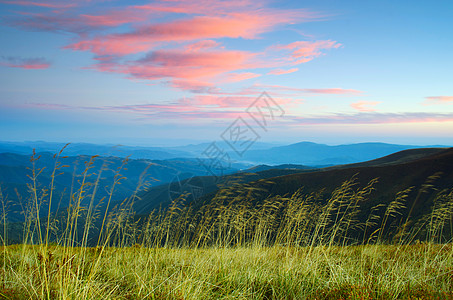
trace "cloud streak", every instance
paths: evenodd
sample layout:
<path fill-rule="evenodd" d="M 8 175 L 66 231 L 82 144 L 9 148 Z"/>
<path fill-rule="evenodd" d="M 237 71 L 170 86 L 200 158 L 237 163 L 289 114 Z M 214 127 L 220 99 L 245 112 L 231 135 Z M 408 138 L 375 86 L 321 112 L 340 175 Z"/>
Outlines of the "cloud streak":
<path fill-rule="evenodd" d="M 0 1 L 0 3 L 9 4 L 19 6 L 37 7 L 52 8 L 69 8 L 74 7 L 77 5 L 74 3 L 66 3 L 68 4 L 55 2 L 46 1 L 48 2 L 43 1 L 39 2 L 35 1 L 26 1 L 16 0 L 14 1 Z"/>
<path fill-rule="evenodd" d="M 355 109 L 362 112 L 372 112 L 376 110 L 374 107 L 375 106 L 382 102 L 370 101 L 357 101 L 359 102 L 352 103 L 350 106 Z"/>
<path fill-rule="evenodd" d="M 353 114 L 338 114 L 303 117 L 293 117 L 292 120 L 296 125 L 330 125 L 343 124 L 347 125 L 374 124 L 390 124 L 413 123 L 426 123 L 433 122 L 437 123 L 442 122 L 453 122 L 453 113 L 436 113 L 418 112 L 396 113 L 361 112 Z"/>
<path fill-rule="evenodd" d="M 134 115 L 140 118 L 149 118 L 156 121 L 161 120 L 167 120 L 171 119 L 175 121 L 179 120 L 200 119 L 233 119 L 239 116 L 244 116 L 245 110 L 256 98 L 244 96 L 242 97 L 222 97 L 201 95 L 191 98 L 183 98 L 173 103 L 161 104 L 138 104 L 111 106 L 77 106 L 41 103 L 30 103 L 23 107 L 28 109 L 61 110 L 100 111 L 108 113 L 117 113 Z M 328 125 L 360 125 L 383 124 L 413 124 L 453 122 L 453 113 L 404 112 L 400 113 L 358 112 L 350 114 L 329 114 L 314 116 L 306 116 L 286 115 L 284 123 L 280 126 Z M 273 98 L 276 102 L 283 106 L 290 104 L 294 100 L 287 98 Z"/>
<path fill-rule="evenodd" d="M 223 16 L 195 16 L 191 18 L 169 22 L 141 26 L 134 30 L 126 33 L 106 35 L 84 40 L 67 46 L 66 48 L 75 50 L 90 51 L 98 55 L 115 54 L 125 55 L 152 49 L 155 44 L 161 42 L 186 41 L 191 41 L 203 39 L 234 38 L 255 39 L 261 34 L 270 30 L 276 26 L 288 22 L 292 22 L 296 20 L 294 13 L 286 12 L 275 12 L 269 11 L 250 15 L 247 13 L 238 12 L 227 14 Z M 126 50 L 122 48 L 117 49 L 119 43 L 127 43 L 133 45 Z"/>
<path fill-rule="evenodd" d="M 8 67 L 16 68 L 29 69 L 27 70 L 38 69 L 46 69 L 50 67 L 51 66 L 50 62 L 43 58 L 33 58 L 11 57 L 0 57 L 0 65 Z"/>
<path fill-rule="evenodd" d="M 289 93 L 296 94 L 302 93 L 307 94 L 314 94 L 335 95 L 360 95 L 364 92 L 357 90 L 353 89 L 335 88 L 297 88 L 280 85 L 267 85 L 257 84 L 257 85 L 250 87 L 250 89 L 257 90 L 271 90 L 277 92 Z"/>
<path fill-rule="evenodd" d="M 436 104 L 453 104 L 453 96 L 433 96 L 429 97 L 425 97 L 425 101 L 424 103 L 425 105 Z"/>
<path fill-rule="evenodd" d="M 298 41 L 285 45 L 278 45 L 273 47 L 274 49 L 281 50 L 286 50 L 290 52 L 287 58 L 290 63 L 294 64 L 299 64 L 308 62 L 319 56 L 324 55 L 323 50 L 334 49 L 341 47 L 341 45 L 335 41 L 328 40 L 324 41 Z"/>
<path fill-rule="evenodd" d="M 289 74 L 295 72 L 296 72 L 300 69 L 296 68 L 292 68 L 290 69 L 286 69 L 288 70 L 282 69 L 276 69 L 272 70 L 267 74 L 272 75 L 282 75 Z"/>

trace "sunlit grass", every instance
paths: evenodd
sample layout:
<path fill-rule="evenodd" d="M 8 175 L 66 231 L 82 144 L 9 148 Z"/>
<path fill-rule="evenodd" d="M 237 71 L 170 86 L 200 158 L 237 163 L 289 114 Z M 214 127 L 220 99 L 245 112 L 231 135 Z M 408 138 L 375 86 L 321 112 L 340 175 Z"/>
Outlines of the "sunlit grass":
<path fill-rule="evenodd" d="M 46 261 L 42 256 L 38 246 L 9 246 L 3 251 L 2 260 L 6 265 L 2 270 L 3 297 L 14 299 L 40 299 L 48 297 L 56 299 L 307 299 L 451 299 L 453 288 L 453 253 L 451 245 L 420 244 L 409 246 L 390 246 L 378 245 L 331 247 L 320 246 L 312 249 L 304 247 L 256 247 L 189 249 L 143 248 L 139 247 L 95 249 L 65 248 L 58 246 L 49 246 Z"/>

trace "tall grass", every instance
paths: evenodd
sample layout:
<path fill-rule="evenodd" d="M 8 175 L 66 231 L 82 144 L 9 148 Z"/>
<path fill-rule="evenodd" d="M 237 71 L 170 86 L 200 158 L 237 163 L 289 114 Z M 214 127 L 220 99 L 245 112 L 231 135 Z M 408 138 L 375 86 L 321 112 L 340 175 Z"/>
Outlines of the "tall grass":
<path fill-rule="evenodd" d="M 140 201 L 139 192 L 147 183 L 141 180 L 135 192 L 121 203 L 114 201 L 114 191 L 124 178 L 121 174 L 127 163 L 127 158 L 116 170 L 110 187 L 100 187 L 100 180 L 108 165 L 107 161 L 97 172 L 92 172 L 96 155 L 85 162 L 84 170 L 74 179 L 79 183 L 71 187 L 69 207 L 65 211 L 53 209 L 55 204 L 54 183 L 63 166 L 61 152 L 54 156 L 55 162 L 49 187 L 39 187 L 39 177 L 43 170 L 35 166 L 40 157 L 33 153 L 29 188 L 31 197 L 25 210 L 26 220 L 23 225 L 23 244 L 7 246 L 6 196 L 0 192 L 2 206 L 3 244 L 1 255 L 2 275 L 0 298 L 13 299 L 235 299 L 341 299 L 451 298 L 453 289 L 453 250 L 451 244 L 453 205 L 453 190 L 443 190 L 434 195 L 431 213 L 417 219 L 410 218 L 416 201 L 429 187 L 431 177 L 418 193 L 411 208 L 407 208 L 414 186 L 397 194 L 393 200 L 366 208 L 376 184 L 377 178 L 362 187 L 354 176 L 327 195 L 324 191 L 305 193 L 303 187 L 288 195 L 269 195 L 265 186 L 274 183 L 262 179 L 261 185 L 238 184 L 220 189 L 210 201 L 188 203 L 188 195 L 182 195 L 168 206 L 144 216 L 135 216 L 133 209 L 135 201 Z M 99 188 L 108 188 L 108 196 L 97 204 L 96 195 Z"/>

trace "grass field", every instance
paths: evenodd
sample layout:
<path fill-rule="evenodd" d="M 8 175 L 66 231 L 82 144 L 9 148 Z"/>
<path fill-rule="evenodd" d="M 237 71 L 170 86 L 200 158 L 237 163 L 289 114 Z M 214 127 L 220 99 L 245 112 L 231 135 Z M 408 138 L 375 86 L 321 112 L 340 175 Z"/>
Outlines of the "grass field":
<path fill-rule="evenodd" d="M 80 180 L 80 188 L 71 192 L 71 206 L 55 216 L 51 212 L 53 183 L 47 188 L 38 188 L 39 170 L 32 169 L 29 204 L 25 211 L 26 221 L 19 228 L 7 223 L 5 208 L 2 217 L 2 243 L 0 254 L 0 299 L 294 299 L 453 299 L 453 248 L 451 242 L 453 206 L 453 190 L 442 190 L 433 196 L 432 204 L 421 217 L 414 219 L 411 215 L 414 205 L 409 206 L 408 193 L 411 189 L 397 193 L 393 200 L 364 209 L 374 188 L 376 179 L 361 187 L 353 177 L 326 196 L 319 193 L 305 194 L 302 189 L 284 197 L 268 195 L 261 201 L 259 197 L 267 190 L 253 188 L 247 185 L 238 185 L 222 190 L 209 202 L 197 206 L 185 205 L 183 195 L 166 208 L 142 217 L 133 215 L 133 204 L 139 197 L 135 194 L 124 201 L 122 206 L 110 209 L 113 191 L 122 178 L 118 171 L 103 207 L 94 205 L 92 200 L 101 175 L 91 177 L 94 182 L 89 182 L 90 159 Z M 21 232 L 22 244 L 8 245 L 8 232 Z M 46 217 L 42 217 L 41 206 L 45 200 L 49 203 Z M 91 200 L 88 208 L 81 205 L 85 199 Z M 0 190 L 0 201 L 3 205 L 6 201 Z M 54 174 L 60 169 L 57 159 Z"/>
<path fill-rule="evenodd" d="M 332 247 L 260 247 L 177 249 L 132 247 L 124 248 L 66 248 L 58 246 L 36 246 L 18 245 L 3 247 L 1 256 L 2 274 L 0 297 L 7 299 L 223 299 L 453 299 L 453 249 L 451 244 L 419 244 L 407 246 L 378 245 Z"/>

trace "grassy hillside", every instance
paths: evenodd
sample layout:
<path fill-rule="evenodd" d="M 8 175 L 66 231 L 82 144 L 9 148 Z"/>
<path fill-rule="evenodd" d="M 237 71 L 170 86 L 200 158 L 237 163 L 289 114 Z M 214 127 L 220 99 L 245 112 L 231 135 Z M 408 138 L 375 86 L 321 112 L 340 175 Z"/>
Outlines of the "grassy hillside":
<path fill-rule="evenodd" d="M 143 200 L 136 192 L 121 203 L 115 203 L 110 196 L 101 207 L 90 200 L 87 207 L 80 204 L 93 198 L 91 193 L 85 193 L 85 188 L 95 189 L 98 183 L 88 180 L 83 174 L 80 186 L 74 190 L 68 210 L 54 216 L 40 205 L 42 199 L 53 200 L 51 194 L 33 185 L 30 210 L 26 211 L 24 224 L 9 224 L 3 214 L 0 228 L 3 245 L 0 249 L 0 299 L 451 299 L 453 295 L 453 250 L 452 246 L 453 210 L 453 149 L 447 149 L 411 159 L 402 159 L 400 153 L 394 157 L 395 163 L 386 158 L 384 165 L 317 170 L 270 170 L 226 176 L 212 184 L 213 191 L 197 199 L 183 192 L 165 207 L 143 216 L 135 214 L 134 206 Z M 20 244 L 7 246 L 9 235 L 14 232 L 21 232 Z M 275 177 L 271 174 L 295 171 L 300 173 Z M 114 177 L 115 186 L 121 182 L 122 175 Z M 5 202 L 0 192 L 0 203 Z"/>

